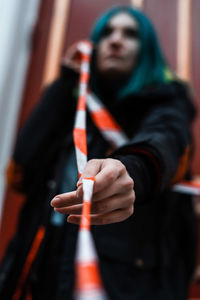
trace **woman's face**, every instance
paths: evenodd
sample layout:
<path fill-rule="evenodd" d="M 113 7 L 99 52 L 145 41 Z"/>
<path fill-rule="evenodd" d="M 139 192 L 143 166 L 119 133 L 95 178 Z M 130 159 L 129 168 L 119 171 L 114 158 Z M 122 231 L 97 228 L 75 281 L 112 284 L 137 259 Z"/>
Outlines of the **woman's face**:
<path fill-rule="evenodd" d="M 123 12 L 112 17 L 108 23 L 103 34 L 103 36 L 100 41 L 97 48 L 97 59 L 96 61 L 98 70 L 105 78 L 112 79 L 123 77 L 131 73 L 136 63 L 140 47 L 139 32 L 139 26 L 136 20 L 131 16 L 127 13 Z"/>

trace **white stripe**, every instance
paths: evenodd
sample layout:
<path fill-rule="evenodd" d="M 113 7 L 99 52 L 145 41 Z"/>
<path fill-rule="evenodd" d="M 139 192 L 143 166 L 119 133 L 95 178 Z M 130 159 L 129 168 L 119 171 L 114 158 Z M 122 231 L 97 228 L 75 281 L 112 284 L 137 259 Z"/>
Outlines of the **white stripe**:
<path fill-rule="evenodd" d="M 87 161 L 87 156 L 82 152 L 75 146 L 76 155 L 78 168 L 79 173 L 81 173 L 82 174 L 86 165 Z"/>
<path fill-rule="evenodd" d="M 87 104 L 89 111 L 93 112 L 101 110 L 103 107 L 104 109 L 104 106 L 97 97 L 93 94 L 88 93 L 87 98 Z"/>
<path fill-rule="evenodd" d="M 81 68 L 80 69 L 81 73 L 89 73 L 89 66 L 88 62 L 82 62 L 81 64 Z"/>
<path fill-rule="evenodd" d="M 93 190 L 94 181 L 90 179 L 83 179 L 83 200 L 89 202 L 91 202 Z"/>
<path fill-rule="evenodd" d="M 90 263 L 96 261 L 97 261 L 97 257 L 94 245 L 94 241 L 93 243 L 91 232 L 85 229 L 81 229 L 78 234 L 78 240 L 76 256 L 76 262 L 80 263 Z"/>
<path fill-rule="evenodd" d="M 182 193 L 186 194 L 195 195 L 200 195 L 200 188 L 193 187 L 182 185 L 184 184 L 177 184 L 175 185 L 174 185 L 172 189 L 173 189 L 173 191 Z"/>
<path fill-rule="evenodd" d="M 86 98 L 87 84 L 85 83 L 80 83 L 79 86 L 79 96 L 85 96 Z"/>
<path fill-rule="evenodd" d="M 90 54 L 92 49 L 91 50 L 91 46 L 87 43 L 83 42 L 80 42 L 77 46 L 78 50 L 84 54 L 89 55 Z"/>
<path fill-rule="evenodd" d="M 84 110 L 78 110 L 76 113 L 75 122 L 74 127 L 77 128 L 81 129 L 85 129 L 86 117 L 86 111 Z"/>
<path fill-rule="evenodd" d="M 108 300 L 108 299 L 105 294 L 105 293 L 102 288 L 96 289 L 91 288 L 87 290 L 85 290 L 75 291 L 74 298 L 76 300 Z"/>
<path fill-rule="evenodd" d="M 128 139 L 122 131 L 114 130 L 102 130 L 101 132 L 105 139 L 111 143 L 114 147 L 118 147 L 122 146 L 127 143 L 128 143 L 129 140 Z"/>
<path fill-rule="evenodd" d="M 111 143 L 114 147 L 119 147 L 127 143 L 128 143 L 129 140 L 126 136 L 122 131 L 123 130 L 102 130 L 101 128 L 101 132 L 105 139 Z M 87 99 L 87 105 L 90 112 L 96 112 L 102 109 L 108 110 L 105 107 L 97 97 L 93 94 L 88 94 Z"/>

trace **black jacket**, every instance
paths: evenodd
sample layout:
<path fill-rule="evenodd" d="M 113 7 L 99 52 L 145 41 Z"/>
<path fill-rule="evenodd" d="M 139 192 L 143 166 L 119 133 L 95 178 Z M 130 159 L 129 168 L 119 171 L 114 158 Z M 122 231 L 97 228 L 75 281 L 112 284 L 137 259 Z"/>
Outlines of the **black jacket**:
<path fill-rule="evenodd" d="M 194 109 L 184 85 L 177 82 L 172 82 L 149 87 L 124 99 L 114 99 L 109 96 L 105 96 L 101 99 L 129 137 L 130 143 L 110 154 L 111 157 L 121 160 L 124 164 L 135 183 L 136 198 L 134 214 L 124 222 L 101 226 L 93 226 L 92 230 L 98 252 L 103 280 L 108 294 L 111 300 L 132 299 L 184 299 L 195 261 L 195 222 L 192 203 L 190 197 L 174 193 L 171 189 L 173 182 L 182 178 L 186 173 L 188 157 L 191 147 L 190 125 L 194 115 Z M 75 87 L 76 75 L 69 70 L 63 69 L 61 77 L 45 90 L 41 101 L 19 136 L 14 154 L 14 160 L 22 169 L 22 179 L 18 188 L 27 194 L 27 199 L 20 216 L 18 230 L 8 250 L 1 269 L 0 299 L 5 300 L 10 299 L 14 291 L 25 260 L 38 227 L 42 224 L 46 227 L 46 234 L 30 272 L 28 280 L 36 300 L 45 299 L 70 299 L 73 285 L 73 262 L 76 240 L 77 226 L 66 223 L 59 228 L 52 226 L 51 221 L 52 209 L 49 204 L 54 195 L 60 191 L 60 185 L 68 156 L 73 152 L 72 132 L 76 105 Z M 110 147 L 88 116 L 87 122 L 89 159 L 106 157 Z M 173 285 L 178 288 L 173 290 Z"/>

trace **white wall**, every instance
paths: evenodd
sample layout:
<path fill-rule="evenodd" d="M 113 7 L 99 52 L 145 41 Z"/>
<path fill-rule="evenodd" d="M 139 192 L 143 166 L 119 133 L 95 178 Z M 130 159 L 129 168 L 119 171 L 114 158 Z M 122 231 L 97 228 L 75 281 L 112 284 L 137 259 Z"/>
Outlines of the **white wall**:
<path fill-rule="evenodd" d="M 12 152 L 15 139 L 16 127 L 22 94 L 31 48 L 31 38 L 33 30 L 37 17 L 40 0 L 1 0 L 0 21 L 0 225 L 1 223 L 3 204 L 3 200 L 6 186 L 5 177 L 5 171 Z"/>

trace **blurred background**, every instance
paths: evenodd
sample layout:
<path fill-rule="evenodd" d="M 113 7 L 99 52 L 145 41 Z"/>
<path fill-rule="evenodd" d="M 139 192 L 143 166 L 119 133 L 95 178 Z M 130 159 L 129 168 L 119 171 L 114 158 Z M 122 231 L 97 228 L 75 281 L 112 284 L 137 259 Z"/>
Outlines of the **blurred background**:
<path fill-rule="evenodd" d="M 78 40 L 87 38 L 92 25 L 100 14 L 112 5 L 121 4 L 130 4 L 144 11 L 153 21 L 166 56 L 171 66 L 182 79 L 188 81 L 191 85 L 196 107 L 200 112 L 200 86 L 199 82 L 200 74 L 200 37 L 199 33 L 200 23 L 200 0 L 194 0 L 101 0 L 97 1 L 91 0 L 1 0 L 0 23 L 0 132 L 0 260 L 8 243 L 15 231 L 18 213 L 24 200 L 23 196 L 10 191 L 6 185 L 5 172 L 12 153 L 18 131 L 27 119 L 30 113 L 38 101 L 43 88 L 58 76 L 61 59 L 67 47 Z M 200 117 L 199 112 L 193 126 L 194 141 L 195 149 L 191 169 L 194 180 L 200 183 Z M 200 300 L 200 267 L 199 269 L 199 278 L 191 285 L 190 300 Z M 200 249 L 200 197 L 196 196 L 194 200 L 197 214 L 199 241 L 199 251 Z M 200 254 L 197 262 L 200 266 Z"/>

